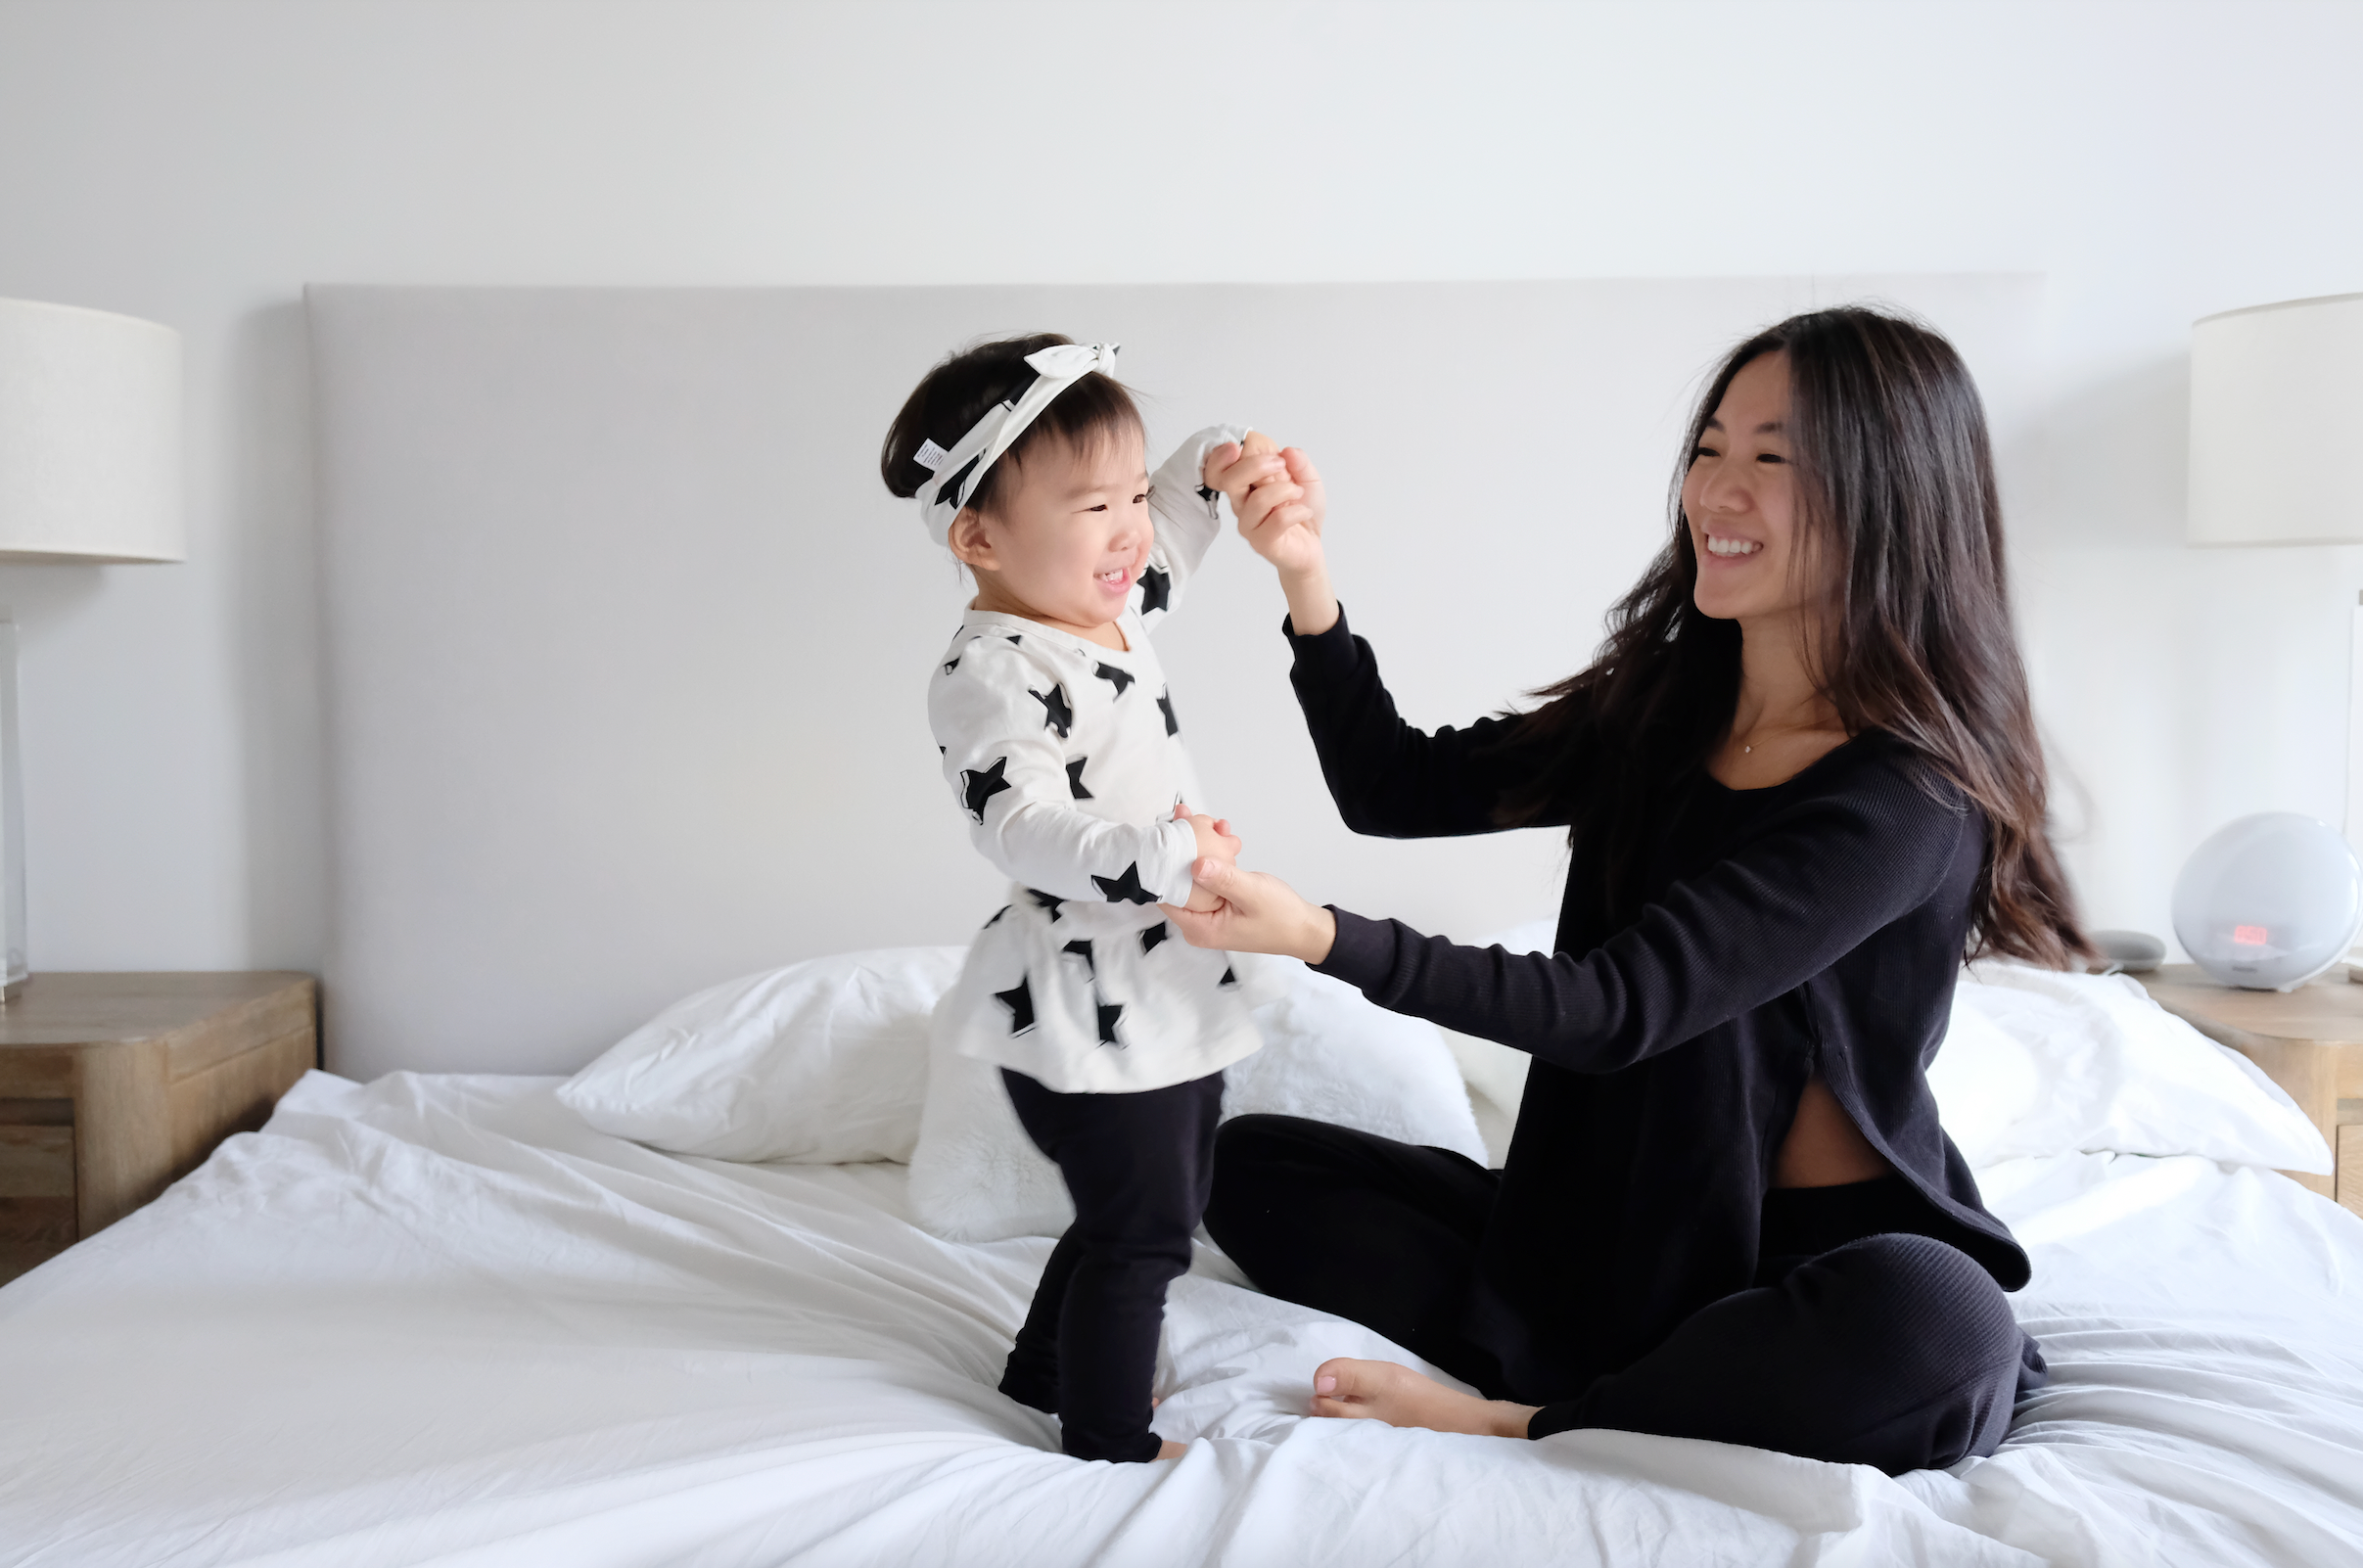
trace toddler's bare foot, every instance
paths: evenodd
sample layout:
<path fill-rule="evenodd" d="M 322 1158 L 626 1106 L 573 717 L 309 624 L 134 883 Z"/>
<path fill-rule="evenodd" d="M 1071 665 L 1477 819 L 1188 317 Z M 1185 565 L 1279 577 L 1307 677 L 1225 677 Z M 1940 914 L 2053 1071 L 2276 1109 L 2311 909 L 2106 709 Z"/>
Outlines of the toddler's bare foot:
<path fill-rule="evenodd" d="M 1184 1445 L 1171 1440 L 1161 1440 L 1160 1452 L 1157 1457 L 1159 1461 L 1181 1458 L 1184 1452 Z"/>
<path fill-rule="evenodd" d="M 1455 1433 L 1524 1438 L 1535 1407 L 1460 1393 L 1397 1363 L 1340 1358 L 1323 1362 L 1316 1371 L 1312 1414 L 1327 1417 L 1377 1419 L 1392 1425 Z"/>

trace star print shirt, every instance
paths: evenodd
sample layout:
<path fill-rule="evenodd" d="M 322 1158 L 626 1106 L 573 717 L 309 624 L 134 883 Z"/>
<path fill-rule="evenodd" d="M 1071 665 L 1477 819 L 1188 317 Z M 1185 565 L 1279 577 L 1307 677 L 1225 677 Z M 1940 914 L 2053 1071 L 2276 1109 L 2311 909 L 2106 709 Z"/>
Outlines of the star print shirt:
<path fill-rule="evenodd" d="M 1205 451 L 1243 433 L 1215 427 L 1190 438 L 1150 480 L 1157 539 L 1118 625 L 1128 646 L 1120 652 L 1018 617 L 968 610 L 929 682 L 929 714 L 947 783 L 978 851 L 1013 880 L 1007 902 L 975 938 L 961 979 L 937 1015 L 953 1050 L 1022 1072 L 1059 1092 L 1135 1092 L 1199 1079 L 1254 1051 L 1261 1040 L 1228 954 L 1189 947 L 1156 906 L 1186 901 L 1196 840 L 1187 823 L 1171 820 L 1177 802 L 1202 805 L 1172 691 L 1147 636 L 1176 605 L 1221 526 L 1221 497 L 1198 484 Z"/>

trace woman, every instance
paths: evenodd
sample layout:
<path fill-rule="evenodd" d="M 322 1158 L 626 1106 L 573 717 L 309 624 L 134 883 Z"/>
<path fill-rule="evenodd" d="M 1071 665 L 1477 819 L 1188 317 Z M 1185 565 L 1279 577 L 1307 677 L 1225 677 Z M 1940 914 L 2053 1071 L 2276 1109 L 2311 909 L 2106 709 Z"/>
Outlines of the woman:
<path fill-rule="evenodd" d="M 1359 832 L 1406 838 L 1564 825 L 1573 851 L 1553 956 L 1480 950 L 1304 900 L 1276 879 L 1204 862 L 1214 912 L 1166 911 L 1195 945 L 1297 955 L 1389 1007 L 1530 1052 L 1534 1060 L 1505 1170 L 1297 1118 L 1240 1117 L 1219 1138 L 1209 1231 L 1265 1291 L 1359 1320 L 1481 1391 L 1475 1398 L 1390 1363 L 1336 1359 L 1317 1369 L 1315 1413 L 1512 1437 L 1600 1427 L 1719 1440 L 1900 1472 L 1992 1453 L 2044 1361 L 2007 1308 L 2030 1267 L 1941 1130 L 1926 1079 L 1964 955 L 1998 953 L 2057 967 L 2087 950 L 2045 828 L 2045 778 L 2007 604 L 1998 495 L 1977 392 L 1950 345 L 1907 320 L 1854 307 L 1793 317 L 1733 350 L 1694 413 L 1670 541 L 1613 614 L 1601 655 L 1535 711 L 1425 735 L 1399 719 L 1367 644 L 1349 632 L 1322 565 L 1320 482 L 1301 452 L 1279 473 L 1244 457 L 1221 476 L 1251 542 L 1278 567 L 1289 601 L 1294 682 L 1340 813 Z"/>

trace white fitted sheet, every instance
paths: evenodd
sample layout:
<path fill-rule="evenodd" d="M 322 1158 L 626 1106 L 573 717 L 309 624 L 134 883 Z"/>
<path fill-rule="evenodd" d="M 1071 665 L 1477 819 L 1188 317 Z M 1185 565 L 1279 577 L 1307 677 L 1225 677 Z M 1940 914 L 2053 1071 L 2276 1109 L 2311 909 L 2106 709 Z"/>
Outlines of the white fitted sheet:
<path fill-rule="evenodd" d="M 2363 1222 L 2272 1174 L 2199 1161 L 2070 1154 L 1986 1171 L 1986 1195 L 2036 1255 L 2036 1283 L 2015 1301 L 2056 1371 L 1995 1458 L 1901 1479 L 1753 1451 L 1604 1431 L 1518 1444 L 1299 1417 L 1312 1366 L 1330 1354 L 1400 1356 L 1367 1330 L 1240 1289 L 1211 1251 L 1171 1293 L 1163 1431 L 1194 1442 L 1176 1465 L 1092 1466 L 1059 1456 L 1050 1422 L 992 1389 L 1048 1243 L 947 1244 L 908 1223 L 901 1166 L 752 1167 L 662 1155 L 593 1132 L 552 1098 L 557 1080 L 394 1075 L 366 1087 L 315 1073 L 289 1095 L 264 1132 L 237 1137 L 153 1205 L 0 1291 L 0 1563 L 284 1564 L 1223 1563 L 2326 1563 L 2363 1556 L 2363 1333 L 2350 1292 L 2363 1273 Z"/>

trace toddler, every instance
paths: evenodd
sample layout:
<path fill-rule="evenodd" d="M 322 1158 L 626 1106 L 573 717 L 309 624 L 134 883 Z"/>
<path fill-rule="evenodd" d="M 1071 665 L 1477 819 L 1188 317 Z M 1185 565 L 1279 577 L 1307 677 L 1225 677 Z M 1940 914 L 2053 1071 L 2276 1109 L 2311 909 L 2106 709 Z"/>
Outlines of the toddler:
<path fill-rule="evenodd" d="M 1116 348 L 1046 334 L 982 344 L 940 363 L 914 391 L 889 430 L 880 466 L 890 491 L 918 501 L 927 533 L 971 569 L 978 590 L 930 680 L 929 715 L 946 781 L 979 851 L 1013 881 L 1007 903 L 985 924 L 937 1021 L 959 1053 L 996 1063 L 1022 1127 L 1062 1175 L 1077 1215 L 1052 1254 L 1006 1366 L 1001 1392 L 1060 1418 L 1064 1452 L 1088 1459 L 1148 1460 L 1180 1453 L 1150 1430 L 1151 1385 L 1168 1283 L 1185 1270 L 1208 1189 L 1225 1069 L 1261 1043 L 1228 956 L 1181 942 L 1157 904 L 1213 904 L 1191 885 L 1194 860 L 1236 857 L 1240 841 L 1186 803 L 1198 798 L 1174 697 L 1146 635 L 1172 609 L 1220 528 L 1220 493 L 1205 482 L 1210 453 L 1228 461 L 1244 431 L 1200 431 L 1150 477 L 1138 410 L 1111 374 Z"/>

